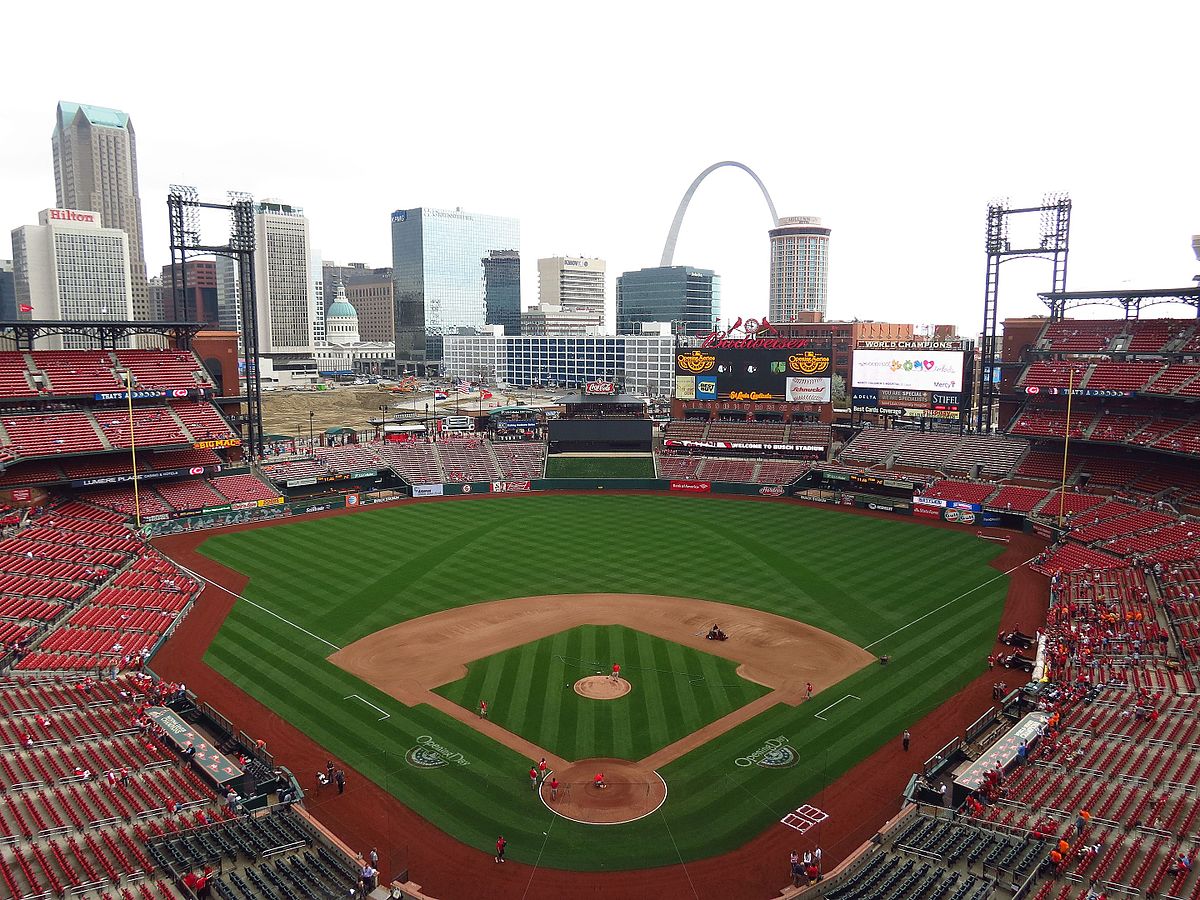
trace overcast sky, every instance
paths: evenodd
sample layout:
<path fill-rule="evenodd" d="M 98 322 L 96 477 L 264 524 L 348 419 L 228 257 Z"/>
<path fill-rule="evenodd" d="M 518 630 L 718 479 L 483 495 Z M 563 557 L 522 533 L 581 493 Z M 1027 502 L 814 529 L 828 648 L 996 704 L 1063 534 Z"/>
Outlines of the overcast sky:
<path fill-rule="evenodd" d="M 304 206 L 324 260 L 390 265 L 389 212 L 421 205 L 514 216 L 522 220 L 523 303 L 536 302 L 536 257 L 562 254 L 599 256 L 608 260 L 610 309 L 617 273 L 657 264 L 675 208 L 691 180 L 713 161 L 741 160 L 763 178 L 781 215 L 818 215 L 832 228 L 829 317 L 954 323 L 974 335 L 981 321 L 985 206 L 995 197 L 1035 205 L 1046 191 L 1069 191 L 1074 201 L 1069 289 L 1182 286 L 1200 271 L 1189 242 L 1200 229 L 1199 3 L 709 3 L 349 3 L 320 6 L 210 2 L 194 15 L 178 4 L 22 3 L 6 14 L 0 65 L 6 95 L 0 110 L 0 229 L 27 224 L 54 201 L 50 138 L 59 99 L 115 107 L 131 113 L 137 135 L 147 261 L 152 274 L 168 261 L 167 185 L 194 184 L 211 200 L 234 188 Z M 726 168 L 709 176 L 691 204 L 674 261 L 718 271 L 726 317 L 766 314 L 769 213 L 747 174 Z M 1041 313 L 1035 291 L 1049 288 L 1048 263 L 1024 261 L 1004 265 L 1000 315 Z"/>

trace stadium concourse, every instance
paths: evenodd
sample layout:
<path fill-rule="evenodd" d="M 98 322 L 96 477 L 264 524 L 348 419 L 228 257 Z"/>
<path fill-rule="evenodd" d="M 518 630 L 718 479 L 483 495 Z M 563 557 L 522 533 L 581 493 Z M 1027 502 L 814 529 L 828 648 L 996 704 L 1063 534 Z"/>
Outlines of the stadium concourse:
<path fill-rule="evenodd" d="M 829 500 L 827 474 L 915 485 L 904 509 L 956 507 L 1022 522 L 1006 554 L 1024 600 L 1006 611 L 994 658 L 1002 663 L 912 728 L 919 760 L 901 815 L 888 822 L 912 764 L 896 747 L 883 748 L 828 789 L 824 804 L 856 813 L 854 826 L 831 824 L 824 833 L 827 872 L 812 887 L 787 888 L 786 848 L 813 844 L 781 824 L 728 856 L 645 873 L 540 873 L 531 897 L 593 891 L 603 896 L 643 896 L 648 886 L 665 895 L 742 896 L 746 883 L 846 900 L 981 900 L 994 894 L 1060 900 L 1127 894 L 1200 900 L 1194 865 L 1200 770 L 1200 493 L 1199 336 L 1194 322 L 1048 323 L 1030 350 L 1007 398 L 1014 408 L 1005 433 L 993 436 L 865 428 L 842 444 L 828 426 L 683 421 L 669 423 L 656 456 L 656 475 L 681 482 L 742 482 L 786 489 L 793 497 Z M 217 896 L 342 896 L 358 875 L 354 857 L 289 801 L 296 787 L 268 751 L 241 730 L 258 721 L 272 751 L 310 766 L 325 754 L 304 735 L 260 709 L 198 659 L 234 600 L 202 588 L 133 527 L 135 505 L 149 533 L 157 523 L 251 521 L 285 507 L 292 488 L 339 490 L 474 482 L 529 483 L 545 475 L 545 443 L 493 441 L 483 434 L 399 443 L 372 441 L 284 454 L 261 466 L 240 458 L 238 435 L 213 401 L 213 386 L 195 355 L 182 351 L 0 352 L 0 484 L 12 502 L 0 512 L 0 641 L 4 649 L 0 687 L 0 878 L 12 898 L 73 894 L 126 900 L 186 895 L 181 876 L 212 866 Z M 442 836 L 370 784 L 351 813 L 327 802 L 313 808 L 324 823 L 362 847 L 398 826 L 429 845 L 412 850 L 413 863 L 462 888 L 489 859 Z M 218 761 L 238 771 L 236 802 L 149 713 L 172 709 Z M 495 884 L 518 893 L 533 883 L 530 867 L 512 864 Z M 236 721 L 147 674 L 153 669 L 186 682 Z M 135 502 L 130 451 L 136 435 L 140 481 Z M 1033 688 L 1017 690 L 1026 668 L 1034 669 Z M 166 641 L 180 652 L 154 657 Z"/>

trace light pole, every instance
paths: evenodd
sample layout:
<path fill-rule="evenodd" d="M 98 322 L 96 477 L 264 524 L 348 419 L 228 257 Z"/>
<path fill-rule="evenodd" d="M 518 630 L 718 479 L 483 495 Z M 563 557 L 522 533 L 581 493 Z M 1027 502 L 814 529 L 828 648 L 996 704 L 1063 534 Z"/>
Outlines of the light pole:
<path fill-rule="evenodd" d="M 379 406 L 381 413 L 381 420 L 379 429 L 379 433 L 382 439 L 386 437 L 385 431 L 386 419 L 386 414 L 389 407 L 385 404 Z"/>
<path fill-rule="evenodd" d="M 314 439 L 314 426 L 313 421 L 316 413 L 310 410 L 309 415 L 310 450 L 310 451 L 315 448 Z"/>

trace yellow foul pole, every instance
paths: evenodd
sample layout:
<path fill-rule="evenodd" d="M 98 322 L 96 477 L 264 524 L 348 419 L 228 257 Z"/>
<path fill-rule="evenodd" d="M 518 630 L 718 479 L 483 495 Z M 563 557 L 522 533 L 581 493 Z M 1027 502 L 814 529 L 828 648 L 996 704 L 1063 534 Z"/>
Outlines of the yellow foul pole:
<path fill-rule="evenodd" d="M 130 443 L 130 450 L 133 480 L 135 524 L 139 530 L 141 525 L 140 507 L 139 480 L 136 456 L 136 445 L 132 395 L 132 386 L 133 376 L 131 370 L 125 369 L 127 388 L 127 401 L 129 421 Z"/>
<path fill-rule="evenodd" d="M 1061 480 L 1060 487 L 1060 496 L 1058 522 L 1059 527 L 1062 528 L 1064 523 L 1065 490 L 1065 484 L 1067 475 L 1069 440 L 1070 442 L 1071 417 L 1073 390 L 1073 366 L 1069 371 L 1069 375 L 1066 422 Z"/>

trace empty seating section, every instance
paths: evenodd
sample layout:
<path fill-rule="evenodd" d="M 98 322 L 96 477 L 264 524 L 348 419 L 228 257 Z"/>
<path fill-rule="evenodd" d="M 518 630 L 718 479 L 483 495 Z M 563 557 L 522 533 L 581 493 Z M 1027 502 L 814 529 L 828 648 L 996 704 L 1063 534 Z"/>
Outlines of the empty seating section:
<path fill-rule="evenodd" d="M 755 478 L 755 483 L 786 485 L 803 475 L 811 466 L 806 462 L 787 460 L 768 460 L 760 461 L 758 473 Z"/>
<path fill-rule="evenodd" d="M 454 439 L 439 441 L 437 447 L 447 479 L 452 482 L 487 481 L 495 480 L 499 475 L 490 457 L 480 452 L 480 440 L 475 438 L 454 438 Z"/>
<path fill-rule="evenodd" d="M 708 426 L 707 440 L 724 441 L 739 443 L 783 444 L 788 442 L 786 435 L 787 427 L 781 424 L 738 422 L 713 422 Z"/>
<path fill-rule="evenodd" d="M 93 415 L 103 434 L 114 448 L 128 448 L 134 440 L 140 446 L 183 444 L 191 442 L 177 420 L 171 415 L 169 407 L 155 407 L 134 407 L 132 429 L 128 409 L 96 410 Z"/>
<path fill-rule="evenodd" d="M 1085 568 L 1099 570 L 1119 568 L 1125 565 L 1125 560 L 1111 554 L 1085 547 L 1079 544 L 1069 542 L 1057 546 L 1046 558 L 1032 565 L 1033 569 L 1049 575 L 1058 572 L 1070 572 Z"/>
<path fill-rule="evenodd" d="M 262 472 L 275 482 L 284 483 L 290 480 L 304 479 L 328 475 L 330 471 L 327 461 L 323 459 L 306 458 L 291 460 L 287 460 L 260 466 Z"/>
<path fill-rule="evenodd" d="M 1111 342 L 1124 330 L 1125 322 L 1121 320 L 1092 321 L 1088 320 L 1070 320 L 1055 322 L 1047 325 L 1042 337 L 1047 349 L 1053 352 L 1097 352 L 1108 348 Z"/>
<path fill-rule="evenodd" d="M 706 458 L 697 472 L 697 477 L 703 480 L 710 481 L 753 482 L 758 460 L 748 459 L 720 458 Z"/>
<path fill-rule="evenodd" d="M 946 480 L 938 480 L 921 492 L 925 497 L 957 501 L 974 504 L 981 504 L 996 491 L 996 485 Z"/>
<path fill-rule="evenodd" d="M 236 437 L 228 423 L 221 415 L 215 406 L 209 403 L 197 402 L 174 402 L 168 406 L 183 423 L 195 441 L 201 441 Z"/>
<path fill-rule="evenodd" d="M 1146 393 L 1169 395 L 1180 393 L 1196 379 L 1200 376 L 1200 364 L 1190 363 L 1170 364 L 1144 389 Z"/>
<path fill-rule="evenodd" d="M 169 514 L 174 510 L 151 488 L 140 488 L 135 498 L 134 488 L 131 486 L 108 488 L 88 492 L 87 499 L 91 502 L 105 506 L 131 516 L 137 513 L 142 517 Z"/>
<path fill-rule="evenodd" d="M 896 465 L 910 469 L 925 470 L 939 470 L 944 468 L 948 459 L 957 449 L 962 437 L 956 434 L 928 433 L 910 433 L 896 448 L 894 458 Z"/>
<path fill-rule="evenodd" d="M 697 472 L 704 459 L 700 457 L 662 454 L 656 456 L 656 464 L 659 478 L 683 480 L 698 480 Z"/>
<path fill-rule="evenodd" d="M 1154 353 L 1175 350 L 1192 332 L 1195 325 L 1195 320 L 1163 319 L 1132 320 L 1126 325 L 1130 336 L 1126 351 L 1136 353 Z"/>
<path fill-rule="evenodd" d="M 1080 388 L 1089 368 L 1088 364 L 1079 364 L 1036 362 L 1030 364 L 1019 384 L 1026 388 L 1057 388 L 1064 389 L 1069 387 Z"/>
<path fill-rule="evenodd" d="M 13 399 L 37 397 L 38 392 L 34 387 L 30 379 L 27 361 L 23 353 L 11 351 L 0 351 L 0 396 Z"/>
<path fill-rule="evenodd" d="M 242 474 L 240 475 L 217 476 L 212 479 L 212 486 L 231 502 L 243 502 L 279 499 L 279 492 L 269 487 L 252 474 Z"/>
<path fill-rule="evenodd" d="M 704 440 L 709 423 L 701 421 L 684 421 L 671 421 L 665 424 L 663 431 L 664 438 L 679 440 Z"/>
<path fill-rule="evenodd" d="M 1071 537 L 1075 540 L 1087 544 L 1161 527 L 1174 521 L 1174 517 L 1148 510 L 1142 510 L 1096 522 L 1081 524 L 1091 517 L 1091 510 L 1073 520 Z"/>
<path fill-rule="evenodd" d="M 184 389 L 195 390 L 200 387 L 211 386 L 196 357 L 191 352 L 175 350 L 116 350 L 115 355 L 119 367 L 127 369 L 132 373 L 137 387 L 144 389 L 157 389 L 161 390 Z"/>
<path fill-rule="evenodd" d="M 64 480 L 64 472 L 61 466 L 56 463 L 46 462 L 30 462 L 32 463 L 16 464 L 11 466 L 0 474 L 0 486 L 11 486 L 44 484 L 58 482 Z"/>
<path fill-rule="evenodd" d="M 1097 362 L 1093 367 L 1085 387 L 1091 390 L 1108 390 L 1126 392 L 1135 392 L 1143 390 L 1150 379 L 1164 368 L 1161 362 Z"/>
<path fill-rule="evenodd" d="M 1098 441 L 1126 443 L 1136 434 L 1152 422 L 1152 417 L 1145 415 L 1134 415 L 1105 411 L 1091 423 L 1088 438 L 1093 441 Z"/>
<path fill-rule="evenodd" d="M 312 451 L 317 458 L 325 461 L 330 471 L 346 474 L 358 472 L 376 472 L 380 466 L 378 460 L 368 445 L 345 445 L 332 447 L 317 447 Z"/>
<path fill-rule="evenodd" d="M 440 459 L 435 445 L 424 441 L 411 441 L 398 443 L 386 442 L 375 445 L 376 454 L 399 475 L 412 484 L 428 484 L 445 482 L 447 478 L 441 467 Z"/>
<path fill-rule="evenodd" d="M 889 458 L 900 443 L 908 436 L 907 432 L 891 429 L 865 428 L 852 438 L 842 450 L 839 458 L 845 462 L 855 462 L 873 464 L 882 462 Z"/>
<path fill-rule="evenodd" d="M 45 377 L 46 392 L 53 395 L 74 396 L 125 391 L 127 386 L 114 374 L 112 354 L 102 351 L 34 351 L 29 354 L 35 370 L 41 372 Z"/>
<path fill-rule="evenodd" d="M 544 444 L 528 442 L 501 442 L 491 444 L 491 452 L 501 477 L 506 480 L 517 480 L 538 479 L 544 477 L 546 462 L 546 449 Z"/>
<path fill-rule="evenodd" d="M 1149 446 L 1157 444 L 1172 433 L 1188 424 L 1189 420 L 1167 416 L 1163 417 L 1157 417 L 1147 422 L 1141 430 L 1127 438 L 1128 443 L 1140 446 Z"/>
<path fill-rule="evenodd" d="M 5 435 L 4 441 L 0 448 L 12 458 L 26 458 L 71 453 L 96 452 L 111 449 L 102 439 L 89 415 L 79 412 L 59 412 L 49 415 L 14 415 L 0 419 Z"/>
<path fill-rule="evenodd" d="M 195 479 L 176 482 L 158 484 L 155 489 L 159 496 L 178 512 L 225 505 L 227 501 L 222 495 L 217 493 L 208 482 L 202 479 Z"/>
<path fill-rule="evenodd" d="M 1023 459 L 1014 472 L 1017 477 L 1060 482 L 1063 475 L 1063 454 L 1061 450 L 1054 452 L 1031 450 L 1029 454 Z M 1066 475 L 1069 480 L 1078 467 L 1078 457 L 1073 457 L 1067 461 Z"/>
<path fill-rule="evenodd" d="M 1054 493 L 1043 488 L 1026 487 L 1015 485 L 1004 485 L 996 494 L 986 501 L 986 506 L 991 509 L 1010 511 L 1020 513 L 1029 513 Z"/>
<path fill-rule="evenodd" d="M 211 449 L 185 449 L 181 450 L 166 450 L 153 452 L 150 457 L 150 461 L 154 469 L 161 470 L 169 470 L 178 468 L 223 465 L 223 460 Z"/>
<path fill-rule="evenodd" d="M 1015 417 L 1009 428 L 1009 433 L 1039 437 L 1063 438 L 1067 433 L 1067 425 L 1068 419 L 1066 410 L 1031 407 L 1026 407 Z M 1090 423 L 1092 415 L 1088 414 L 1081 415 L 1076 411 L 1070 418 L 1070 435 L 1072 439 L 1083 437 L 1085 429 Z"/>
<path fill-rule="evenodd" d="M 967 435 L 960 438 L 956 447 L 944 463 L 947 471 L 973 474 L 977 467 L 983 477 L 1001 478 L 1009 475 L 1027 450 L 1028 442 L 1003 436 Z"/>

